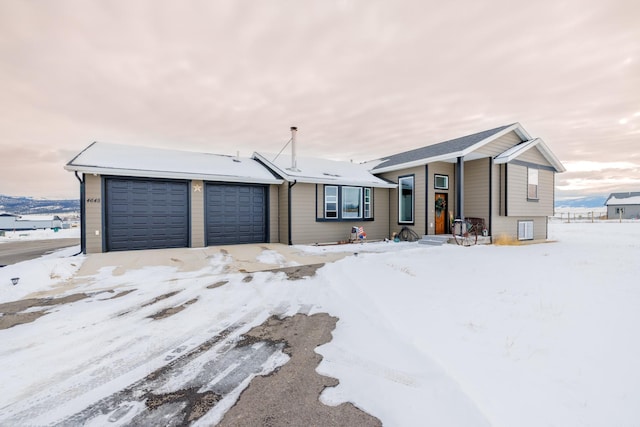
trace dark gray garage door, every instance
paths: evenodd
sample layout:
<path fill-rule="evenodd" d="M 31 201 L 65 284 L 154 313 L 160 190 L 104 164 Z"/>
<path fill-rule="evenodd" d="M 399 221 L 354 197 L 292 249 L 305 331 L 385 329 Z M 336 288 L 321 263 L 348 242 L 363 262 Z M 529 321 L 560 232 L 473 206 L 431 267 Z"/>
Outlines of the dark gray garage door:
<path fill-rule="evenodd" d="M 189 187 L 186 181 L 153 180 L 118 178 L 108 178 L 105 182 L 105 193 L 106 247 L 107 251 L 188 247 L 189 243 Z"/>
<path fill-rule="evenodd" d="M 208 246 L 226 244 L 265 243 L 267 238 L 267 210 L 266 187 L 259 186 L 207 183 L 206 188 L 206 234 Z"/>

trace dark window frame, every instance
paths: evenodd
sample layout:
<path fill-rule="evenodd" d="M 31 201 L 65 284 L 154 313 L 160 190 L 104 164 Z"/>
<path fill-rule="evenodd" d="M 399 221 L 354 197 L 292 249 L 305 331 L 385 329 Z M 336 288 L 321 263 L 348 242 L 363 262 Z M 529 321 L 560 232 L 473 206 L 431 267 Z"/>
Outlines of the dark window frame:
<path fill-rule="evenodd" d="M 415 201 L 416 197 L 415 182 L 415 174 L 408 175 L 398 176 L 398 225 L 415 225 Z M 411 179 L 412 183 L 411 188 L 411 219 L 408 221 L 402 221 L 402 181 L 406 179 Z"/>
<path fill-rule="evenodd" d="M 323 208 L 322 217 L 316 216 L 316 222 L 353 222 L 374 221 L 374 194 L 373 187 L 346 185 L 323 184 Z M 343 188 L 354 188 L 360 190 L 360 216 L 351 218 L 343 216 Z M 337 196 L 336 207 L 337 211 L 335 217 L 327 217 L 327 188 L 337 188 Z M 365 214 L 365 195 L 368 189 L 370 193 L 370 215 L 368 218 Z"/>

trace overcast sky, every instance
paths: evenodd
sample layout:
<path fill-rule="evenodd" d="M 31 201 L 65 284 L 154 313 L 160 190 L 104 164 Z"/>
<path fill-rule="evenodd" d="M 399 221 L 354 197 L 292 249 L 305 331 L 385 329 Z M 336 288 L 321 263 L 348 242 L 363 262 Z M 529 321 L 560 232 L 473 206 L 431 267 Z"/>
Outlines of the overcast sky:
<path fill-rule="evenodd" d="M 1 0 L 0 9 L 0 194 L 56 198 L 78 198 L 78 182 L 63 166 L 94 140 L 128 144 L 250 156 L 253 151 L 279 151 L 289 138 L 289 126 L 298 125 L 299 155 L 362 161 L 519 121 L 531 135 L 541 137 L 569 170 L 557 176 L 557 197 L 640 190 L 640 2 L 615 0 L 461 1 L 204 1 L 58 1 Z"/>

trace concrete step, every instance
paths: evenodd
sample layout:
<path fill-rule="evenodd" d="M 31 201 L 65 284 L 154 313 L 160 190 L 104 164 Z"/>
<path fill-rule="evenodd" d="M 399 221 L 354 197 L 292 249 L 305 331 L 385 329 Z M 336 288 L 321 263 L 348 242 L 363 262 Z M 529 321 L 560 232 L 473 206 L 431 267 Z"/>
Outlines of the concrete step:
<path fill-rule="evenodd" d="M 419 243 L 421 244 L 433 246 L 441 246 L 444 244 L 448 243 L 448 241 L 451 237 L 452 236 L 440 235 L 424 235 L 420 241 L 419 239 Z"/>

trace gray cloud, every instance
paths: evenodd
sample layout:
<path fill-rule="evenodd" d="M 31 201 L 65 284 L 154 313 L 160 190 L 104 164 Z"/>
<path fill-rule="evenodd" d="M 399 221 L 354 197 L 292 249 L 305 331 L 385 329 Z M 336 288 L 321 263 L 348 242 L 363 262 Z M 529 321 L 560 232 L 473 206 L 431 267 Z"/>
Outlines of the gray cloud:
<path fill-rule="evenodd" d="M 617 162 L 639 157 L 640 123 L 640 6 L 631 1 L 532 2 L 520 5 L 498 0 L 481 4 L 364 1 L 198 2 L 102 2 L 68 1 L 37 3 L 10 0 L 0 3 L 0 148 L 8 165 L 0 171 L 0 193 L 41 196 L 77 196 L 75 177 L 61 169 L 65 162 L 95 139 L 130 144 L 249 155 L 253 150 L 278 151 L 287 140 L 289 125 L 300 126 L 301 155 L 366 160 L 519 120 L 530 133 L 543 138 L 562 161 Z M 638 169 L 622 169 L 612 179 L 603 170 L 568 172 L 558 176 L 559 197 L 598 192 L 638 190 Z M 584 174 L 592 180 L 589 189 L 577 184 Z"/>

